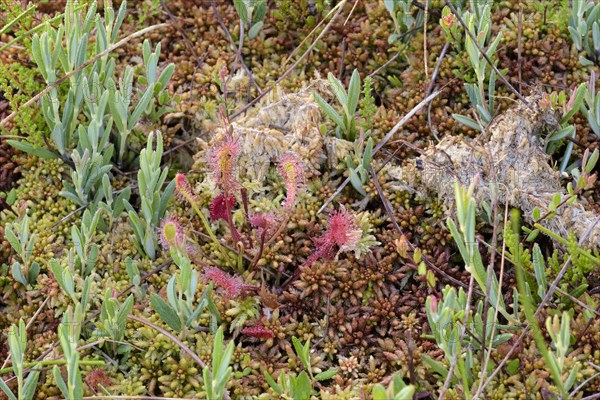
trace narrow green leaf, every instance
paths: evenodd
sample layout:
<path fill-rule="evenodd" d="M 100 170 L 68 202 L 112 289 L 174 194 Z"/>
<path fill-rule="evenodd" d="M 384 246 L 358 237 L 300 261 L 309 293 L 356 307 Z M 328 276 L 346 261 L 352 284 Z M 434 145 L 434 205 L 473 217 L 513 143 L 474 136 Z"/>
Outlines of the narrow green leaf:
<path fill-rule="evenodd" d="M 365 148 L 363 154 L 363 158 L 362 163 L 363 167 L 367 172 L 370 168 L 370 165 L 372 160 L 373 150 L 374 145 L 373 138 L 369 138 L 365 146 Z"/>
<path fill-rule="evenodd" d="M 35 394 L 36 389 L 39 376 L 41 369 L 41 363 L 36 364 L 28 375 L 24 383 L 23 388 L 23 400 L 32 400 Z"/>
<path fill-rule="evenodd" d="M 329 369 L 329 370 L 322 372 L 316 375 L 315 378 L 318 381 L 322 381 L 330 379 L 337 374 L 337 370 L 333 369 Z"/>
<path fill-rule="evenodd" d="M 349 115 L 347 116 L 350 118 L 354 118 L 354 114 L 356 110 L 358 104 L 360 93 L 361 79 L 357 69 L 355 69 L 352 74 L 349 84 L 348 95 L 348 100 L 347 98 L 348 105 L 347 107 Z"/>
<path fill-rule="evenodd" d="M 585 166 L 585 172 L 589 174 L 591 173 L 594 168 L 595 167 L 600 155 L 600 152 L 596 149 L 595 149 L 588 159 Z"/>
<path fill-rule="evenodd" d="M 333 91 L 341 106 L 346 109 L 348 108 L 348 97 L 345 89 L 340 81 L 330 72 L 328 75 L 328 80 Z"/>
<path fill-rule="evenodd" d="M 292 339 L 293 345 L 295 349 L 297 355 L 300 359 L 304 367 L 304 368 L 308 369 L 310 367 L 309 360 L 306 355 L 304 351 L 304 347 L 303 346 L 298 338 L 294 336 Z"/>
<path fill-rule="evenodd" d="M 560 124 L 562 125 L 567 123 L 577 111 L 579 111 L 583 102 L 586 90 L 586 83 L 581 83 L 578 87 L 573 95 L 575 96 L 570 106 L 571 107 L 563 117 Z"/>
<path fill-rule="evenodd" d="M 5 382 L 5 381 L 0 378 L 0 388 L 6 395 L 9 399 L 10 400 L 19 400 L 13 393 L 11 389 L 9 388 Z"/>
<path fill-rule="evenodd" d="M 478 131 L 481 131 L 481 126 L 474 119 L 458 114 L 452 114 L 452 117 L 458 122 L 469 127 Z"/>
<path fill-rule="evenodd" d="M 266 370 L 264 372 L 264 376 L 267 382 L 270 386 L 276 393 L 281 395 L 282 394 L 282 390 L 281 388 L 274 380 Z"/>
<path fill-rule="evenodd" d="M 127 299 L 121 306 L 117 315 L 118 325 L 119 323 L 119 329 L 124 333 L 126 326 L 127 316 L 132 312 L 134 301 L 133 295 L 129 295 Z"/>
<path fill-rule="evenodd" d="M 60 370 L 58 366 L 54 366 L 53 369 L 53 376 L 56 384 L 66 399 L 71 400 L 76 400 L 74 399 L 70 399 L 69 396 L 69 391 L 65 382 L 62 377 Z"/>
<path fill-rule="evenodd" d="M 440 362 L 431 358 L 430 357 L 423 354 L 422 356 L 421 354 L 421 359 L 426 363 L 437 373 L 443 378 L 445 379 L 448 375 L 448 371 L 446 367 Z M 455 382 L 457 378 L 453 377 L 452 376 L 452 381 Z"/>
<path fill-rule="evenodd" d="M 176 313 L 171 306 L 166 303 L 161 297 L 154 293 L 153 293 L 151 297 L 151 304 L 153 308 L 160 316 L 163 321 L 176 332 L 180 333 L 182 328 L 180 320 Z"/>
<path fill-rule="evenodd" d="M 533 248 L 532 255 L 533 262 L 535 275 L 538 287 L 537 294 L 541 297 L 539 298 L 544 298 L 547 290 L 546 271 L 546 267 L 543 256 L 540 249 L 539 244 L 535 243 Z"/>
<path fill-rule="evenodd" d="M 15 148 L 42 159 L 54 159 L 58 158 L 56 154 L 46 149 L 38 147 L 35 147 L 31 144 L 16 140 L 7 140 L 7 143 Z"/>
<path fill-rule="evenodd" d="M 15 234 L 11 226 L 6 226 L 5 231 L 5 236 L 16 253 L 20 256 L 24 256 L 23 251 L 23 249 L 19 240 Z"/>
<path fill-rule="evenodd" d="M 131 130 L 136 125 L 140 118 L 142 114 L 148 107 L 153 98 L 154 83 L 151 83 L 148 87 L 134 110 L 131 114 L 127 126 L 128 130 Z"/>
<path fill-rule="evenodd" d="M 491 44 L 488 48 L 486 52 L 489 58 L 493 58 L 496 51 L 496 49 L 502 37 L 501 33 L 499 33 Z"/>
<path fill-rule="evenodd" d="M 342 131 L 346 132 L 346 126 L 341 116 L 334 110 L 332 106 L 325 101 L 321 96 L 316 93 L 313 93 L 315 100 L 323 111 Z"/>
<path fill-rule="evenodd" d="M 213 340 L 212 368 L 213 378 L 216 378 L 214 376 L 220 367 L 222 363 L 223 359 L 223 330 L 221 326 L 217 331 Z"/>
<path fill-rule="evenodd" d="M 350 181 L 352 185 L 361 195 L 366 196 L 367 194 L 363 187 L 362 181 L 361 180 L 354 169 L 349 169 L 349 175 Z"/>
<path fill-rule="evenodd" d="M 168 82 L 172 76 L 175 70 L 175 64 L 171 63 L 165 67 L 161 73 L 157 82 L 158 85 L 163 89 L 166 87 Z"/>
<path fill-rule="evenodd" d="M 210 370 L 207 366 L 203 370 L 203 379 L 205 384 L 204 386 L 206 393 L 206 398 L 207 400 L 211 400 L 215 399 L 211 377 Z"/>
<path fill-rule="evenodd" d="M 249 29 L 248 34 L 248 38 L 251 40 L 258 36 L 263 26 L 263 21 L 259 21 L 256 23 Z"/>
<path fill-rule="evenodd" d="M 577 375 L 580 371 L 580 367 L 576 364 L 575 364 L 574 368 L 571 370 L 564 384 L 564 387 L 566 391 L 572 390 L 571 389 L 575 383 Z"/>

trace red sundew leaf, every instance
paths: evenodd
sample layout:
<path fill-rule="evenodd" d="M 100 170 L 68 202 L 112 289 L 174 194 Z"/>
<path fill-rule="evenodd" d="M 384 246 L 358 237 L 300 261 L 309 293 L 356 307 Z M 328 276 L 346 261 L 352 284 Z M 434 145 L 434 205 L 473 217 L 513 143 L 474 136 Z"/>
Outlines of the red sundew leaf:
<path fill-rule="evenodd" d="M 255 338 L 266 339 L 274 338 L 274 332 L 267 328 L 262 325 L 256 325 L 254 326 L 247 327 L 241 330 L 242 334 Z"/>
<path fill-rule="evenodd" d="M 339 211 L 332 214 L 328 220 L 329 225 L 327 230 L 320 237 L 313 239 L 316 247 L 312 255 L 305 261 L 304 266 L 309 266 L 315 261 L 320 258 L 330 259 L 334 257 L 336 253 L 334 248 L 338 247 L 338 253 L 345 251 L 351 251 L 355 249 L 361 239 L 362 231 L 358 226 L 355 217 L 342 206 Z"/>
<path fill-rule="evenodd" d="M 237 169 L 237 163 L 241 150 L 239 143 L 228 135 L 225 139 L 215 144 L 208 154 L 207 161 L 213 172 L 213 175 L 218 187 L 222 190 L 226 191 L 230 191 L 239 187 L 240 185 L 235 176 Z"/>
<path fill-rule="evenodd" d="M 204 276 L 206 279 L 215 283 L 215 285 L 222 289 L 227 297 L 234 298 L 239 296 L 244 286 L 244 282 L 242 278 L 238 276 L 232 276 L 224 272 L 216 267 L 206 267 L 204 270 Z"/>
<path fill-rule="evenodd" d="M 191 203 L 195 201 L 196 197 L 193 193 L 191 187 L 187 178 L 184 174 L 178 173 L 175 178 L 176 182 L 176 193 L 178 198 L 183 201 L 187 201 Z"/>
<path fill-rule="evenodd" d="M 213 221 L 217 221 L 222 219 L 226 220 L 236 202 L 236 198 L 232 195 L 226 196 L 225 194 L 221 194 L 214 198 L 209 207 L 210 211 L 210 216 Z"/>
<path fill-rule="evenodd" d="M 289 208 L 293 206 L 298 192 L 304 183 L 305 177 L 304 165 L 299 156 L 295 153 L 290 151 L 281 156 L 278 161 L 278 171 L 283 178 L 286 184 L 286 199 L 283 204 L 284 208 Z"/>

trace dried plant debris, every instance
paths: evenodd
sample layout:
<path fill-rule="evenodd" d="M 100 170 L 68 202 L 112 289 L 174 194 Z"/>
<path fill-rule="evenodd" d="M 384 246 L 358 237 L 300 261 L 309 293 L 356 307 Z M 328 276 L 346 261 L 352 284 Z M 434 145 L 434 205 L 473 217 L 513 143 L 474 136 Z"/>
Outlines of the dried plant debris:
<path fill-rule="evenodd" d="M 264 101 L 251 108 L 245 116 L 232 122 L 233 136 L 239 143 L 241 150 L 239 162 L 239 170 L 243 177 L 256 182 L 262 182 L 271 164 L 288 151 L 296 152 L 306 163 L 311 174 L 317 174 L 320 167 L 327 158 L 324 152 L 324 138 L 319 129 L 321 122 L 321 115 L 318 105 L 313 99 L 312 91 L 322 92 L 328 90 L 326 81 L 317 78 L 306 87 L 295 93 L 286 94 L 279 91 L 269 95 Z M 200 148 L 209 148 L 209 144 L 201 141 Z M 226 135 L 221 129 L 220 135 Z"/>
<path fill-rule="evenodd" d="M 521 102 L 494 120 L 486 131 L 473 141 L 466 141 L 459 137 L 447 137 L 434 147 L 428 149 L 418 158 L 409 162 L 401 169 L 396 170 L 397 177 L 413 190 L 425 196 L 430 193 L 437 193 L 445 204 L 454 204 L 454 183 L 457 179 L 464 185 L 469 185 L 478 174 L 480 178 L 475 193 L 477 204 L 491 201 L 490 183 L 496 183 L 499 202 L 521 209 L 527 222 L 534 223 L 533 210 L 537 207 L 544 210 L 558 192 L 563 200 L 568 194 L 560 180 L 560 174 L 550 163 L 550 158 L 543 150 L 543 138 L 558 127 L 559 117 L 553 109 L 540 106 L 541 95 L 535 94 L 528 98 L 529 107 Z M 589 227 L 590 233 L 584 245 L 588 247 L 598 247 L 600 243 L 600 224 L 593 226 L 599 215 L 585 208 L 581 202 L 560 206 L 556 217 L 542 220 L 542 225 L 565 237 L 572 231 L 579 239 Z"/>

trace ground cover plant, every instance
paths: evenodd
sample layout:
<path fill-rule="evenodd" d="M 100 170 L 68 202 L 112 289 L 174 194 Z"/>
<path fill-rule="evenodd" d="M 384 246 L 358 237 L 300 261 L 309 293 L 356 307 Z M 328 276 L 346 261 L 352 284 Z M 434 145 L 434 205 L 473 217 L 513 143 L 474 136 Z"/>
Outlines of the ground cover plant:
<path fill-rule="evenodd" d="M 41 1 L 0 0 L 0 399 L 297 399 L 596 399 L 600 390 L 600 222 L 598 61 L 600 56 L 600 4 L 594 1 L 335 0 L 93 0 Z"/>

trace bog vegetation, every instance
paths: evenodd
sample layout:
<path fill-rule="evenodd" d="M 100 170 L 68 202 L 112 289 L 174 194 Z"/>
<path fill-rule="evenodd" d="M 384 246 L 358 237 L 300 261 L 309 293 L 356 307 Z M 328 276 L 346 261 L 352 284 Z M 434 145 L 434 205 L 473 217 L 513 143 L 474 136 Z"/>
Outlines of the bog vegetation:
<path fill-rule="evenodd" d="M 600 389 L 600 184 L 597 179 L 600 142 L 600 100 L 596 78 L 600 64 L 600 5 L 596 1 L 386 0 L 180 0 L 0 1 L 0 397 L 12 400 L 81 399 L 595 399 Z"/>

